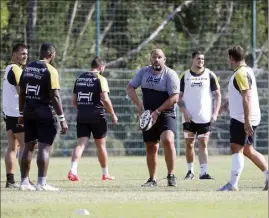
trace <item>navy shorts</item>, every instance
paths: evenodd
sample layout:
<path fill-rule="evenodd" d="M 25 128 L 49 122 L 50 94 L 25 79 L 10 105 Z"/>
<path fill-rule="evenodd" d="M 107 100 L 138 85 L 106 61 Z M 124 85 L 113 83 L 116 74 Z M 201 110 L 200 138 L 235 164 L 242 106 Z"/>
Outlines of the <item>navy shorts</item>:
<path fill-rule="evenodd" d="M 254 136 L 257 126 L 252 126 L 253 130 L 254 130 L 254 134 L 251 136 L 246 135 L 244 128 L 244 123 L 241 122 L 237 120 L 232 118 L 230 121 L 230 143 L 233 143 L 238 144 L 243 146 L 246 145 L 252 145 L 254 142 Z"/>
<path fill-rule="evenodd" d="M 147 131 L 143 131 L 143 136 L 144 142 L 158 142 L 162 133 L 167 130 L 171 130 L 175 135 L 176 133 L 176 118 L 162 115 L 161 114 L 158 118 L 156 123 Z"/>
<path fill-rule="evenodd" d="M 19 133 L 24 132 L 24 127 L 18 125 L 18 117 L 15 117 L 7 116 L 5 114 L 4 119 L 6 126 L 6 131 L 12 130 L 11 131 L 14 133 Z"/>
<path fill-rule="evenodd" d="M 204 134 L 210 131 L 211 131 L 211 125 L 210 121 L 209 123 L 196 123 L 192 121 L 189 123 L 187 122 L 183 123 L 183 130 L 185 130 L 193 133 L 199 135 Z"/>
<path fill-rule="evenodd" d="M 55 117 L 50 118 L 52 119 L 32 119 L 30 118 L 24 119 L 25 137 L 25 142 L 29 142 L 36 141 L 50 145 L 54 144 L 53 143 L 58 130 L 58 125 L 57 118 Z"/>
<path fill-rule="evenodd" d="M 81 122 L 77 122 L 76 128 L 77 130 L 77 138 L 87 137 L 90 138 L 92 132 L 92 134 L 94 139 L 101 139 L 107 136 L 107 120 L 105 119 L 101 119 L 94 121 L 85 123 Z"/>

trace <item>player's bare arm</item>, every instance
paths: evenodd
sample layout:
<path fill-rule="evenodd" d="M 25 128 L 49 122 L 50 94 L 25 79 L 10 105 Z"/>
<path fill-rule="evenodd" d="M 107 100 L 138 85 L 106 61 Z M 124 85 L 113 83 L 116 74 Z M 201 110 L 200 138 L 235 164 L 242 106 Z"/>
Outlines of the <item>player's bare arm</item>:
<path fill-rule="evenodd" d="M 74 94 L 72 99 L 72 103 L 75 108 L 77 108 L 77 96 L 78 95 Z"/>
<path fill-rule="evenodd" d="M 226 111 L 228 110 L 229 104 L 228 100 L 223 101 L 225 102 L 220 106 L 219 113 L 219 115 L 221 115 Z"/>
<path fill-rule="evenodd" d="M 65 134 L 67 132 L 68 128 L 67 124 L 64 117 L 64 113 L 62 107 L 61 99 L 60 97 L 59 90 L 57 89 L 54 89 L 50 90 L 50 99 L 52 103 L 52 105 L 55 111 L 59 118 L 61 127 L 61 134 Z"/>
<path fill-rule="evenodd" d="M 137 109 L 138 111 L 140 117 L 143 112 L 143 105 L 141 101 L 140 101 L 138 97 L 135 89 L 132 85 L 128 84 L 126 91 L 128 96 L 129 96 L 133 103 L 137 106 Z"/>
<path fill-rule="evenodd" d="M 215 122 L 217 120 L 217 116 L 218 116 L 221 104 L 221 94 L 220 89 L 218 89 L 212 92 L 214 98 L 213 103 L 213 112 L 211 122 Z"/>
<path fill-rule="evenodd" d="M 186 122 L 191 122 L 191 116 L 186 108 L 185 101 L 184 103 L 183 97 L 184 93 L 182 92 L 179 93 L 178 105 L 180 109 L 180 110 L 183 114 L 184 118 Z"/>
<path fill-rule="evenodd" d="M 113 124 L 117 124 L 118 120 L 118 119 L 114 111 L 112 103 L 109 97 L 107 92 L 102 92 L 100 95 L 100 97 L 104 105 L 104 106 L 108 113 L 110 113 L 110 116 L 111 114 Z"/>
<path fill-rule="evenodd" d="M 244 123 L 244 128 L 247 135 L 253 135 L 253 128 L 252 128 L 250 116 L 251 112 L 251 91 L 249 90 L 242 90 L 241 94 L 242 96 L 243 103 L 244 115 L 245 125 Z"/>

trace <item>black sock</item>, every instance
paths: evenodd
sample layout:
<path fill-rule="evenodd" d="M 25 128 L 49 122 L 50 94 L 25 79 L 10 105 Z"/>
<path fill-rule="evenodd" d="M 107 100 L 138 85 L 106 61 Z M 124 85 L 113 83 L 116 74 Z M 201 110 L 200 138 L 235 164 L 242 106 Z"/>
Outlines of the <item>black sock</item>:
<path fill-rule="evenodd" d="M 7 175 L 6 173 L 7 181 L 8 182 L 9 182 L 13 184 L 15 183 L 14 176 L 14 174 L 8 173 Z"/>

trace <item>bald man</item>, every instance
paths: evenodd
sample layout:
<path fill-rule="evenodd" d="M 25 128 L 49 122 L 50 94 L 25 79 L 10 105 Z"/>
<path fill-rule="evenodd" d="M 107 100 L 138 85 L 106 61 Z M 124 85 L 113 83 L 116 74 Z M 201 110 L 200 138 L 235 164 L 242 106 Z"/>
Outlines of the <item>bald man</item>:
<path fill-rule="evenodd" d="M 175 108 L 178 100 L 180 89 L 180 84 L 179 79 L 175 71 L 165 66 L 166 57 L 161 49 L 154 49 L 150 55 L 150 59 L 151 65 L 149 66 L 143 67 L 138 71 L 133 79 L 129 83 L 127 87 L 127 93 L 130 98 L 137 107 L 138 113 L 140 117 L 144 110 L 151 110 L 151 116 L 156 122 L 154 126 L 147 131 L 143 131 L 143 137 L 146 147 L 147 164 L 149 173 L 149 178 L 146 183 L 141 186 L 157 186 L 156 173 L 158 158 L 159 140 L 163 144 L 164 151 L 168 174 L 167 175 L 167 186 L 176 186 L 176 178 L 174 174 L 176 155 L 174 143 L 174 139 L 176 130 L 176 115 Z M 143 103 L 141 102 L 136 93 L 136 89 L 141 86 L 143 98 Z"/>

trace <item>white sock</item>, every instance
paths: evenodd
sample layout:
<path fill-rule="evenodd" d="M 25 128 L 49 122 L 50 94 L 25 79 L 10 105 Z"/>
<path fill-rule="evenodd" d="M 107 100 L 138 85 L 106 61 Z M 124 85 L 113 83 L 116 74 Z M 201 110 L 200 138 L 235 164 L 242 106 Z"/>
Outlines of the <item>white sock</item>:
<path fill-rule="evenodd" d="M 102 168 L 102 175 L 103 175 L 107 176 L 108 174 L 108 168 Z"/>
<path fill-rule="evenodd" d="M 38 182 L 37 183 L 41 185 L 46 185 L 46 177 L 38 177 Z"/>
<path fill-rule="evenodd" d="M 231 173 L 230 184 L 233 186 L 238 186 L 238 182 L 240 178 L 241 173 L 244 167 L 244 157 L 242 153 L 236 153 L 232 155 L 232 166 Z"/>
<path fill-rule="evenodd" d="M 78 162 L 72 162 L 71 165 L 71 173 L 75 175 L 77 175 L 77 172 Z"/>
<path fill-rule="evenodd" d="M 268 179 L 268 170 L 267 170 L 263 171 L 263 172 L 265 176 L 266 182 Z"/>
<path fill-rule="evenodd" d="M 200 176 L 201 176 L 207 173 L 207 164 L 200 164 Z"/>
<path fill-rule="evenodd" d="M 29 185 L 30 183 L 29 182 L 29 178 L 27 177 L 25 178 L 21 178 L 21 185 Z"/>
<path fill-rule="evenodd" d="M 187 163 L 188 167 L 188 171 L 192 171 L 190 172 L 194 173 L 194 165 L 192 161 L 191 163 Z"/>

